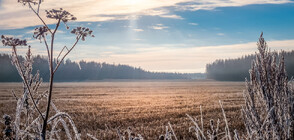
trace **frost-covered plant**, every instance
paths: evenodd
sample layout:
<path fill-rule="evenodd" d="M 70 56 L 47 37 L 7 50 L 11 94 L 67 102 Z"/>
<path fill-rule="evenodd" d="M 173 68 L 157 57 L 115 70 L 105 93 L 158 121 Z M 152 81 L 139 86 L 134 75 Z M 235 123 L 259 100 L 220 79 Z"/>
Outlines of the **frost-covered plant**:
<path fill-rule="evenodd" d="M 16 67 L 20 76 L 23 80 L 23 93 L 19 98 L 14 92 L 12 92 L 17 102 L 16 112 L 14 120 L 8 115 L 3 116 L 5 127 L 4 133 L 5 139 L 41 139 L 42 125 L 44 120 L 44 116 L 45 112 L 41 113 L 40 108 L 40 104 L 41 100 L 48 96 L 48 90 L 47 90 L 39 94 L 39 88 L 42 83 L 42 80 L 39 76 L 39 71 L 34 76 L 32 73 L 32 65 L 33 63 L 31 50 L 29 45 L 24 62 L 23 60 L 22 64 L 18 58 L 16 46 L 26 45 L 26 43 L 16 43 L 19 42 L 25 42 L 27 41 L 11 38 L 13 37 L 8 37 L 2 36 L 2 43 L 5 39 L 5 46 L 12 46 L 12 62 Z M 58 110 L 55 106 L 51 100 L 51 104 L 56 114 L 48 119 L 47 123 L 51 125 L 51 129 L 46 131 L 48 132 L 47 136 L 51 139 L 54 137 L 59 137 L 58 134 L 60 128 L 57 128 L 59 123 L 61 123 L 66 133 L 66 135 L 70 140 L 73 137 L 76 139 L 81 139 L 74 123 L 69 115 Z M 67 124 L 70 124 L 73 132 L 74 136 L 71 135 L 69 128 Z"/>
<path fill-rule="evenodd" d="M 164 135 L 160 135 L 159 138 L 159 140 L 172 140 L 173 137 L 174 139 L 177 140 L 177 137 L 173 129 L 171 124 L 169 123 L 171 122 L 168 122 L 168 126 L 166 126 L 166 133 Z"/>
<path fill-rule="evenodd" d="M 294 92 L 292 87 L 288 80 L 287 73 L 286 73 L 284 60 L 283 51 L 279 54 L 275 52 L 272 52 L 268 49 L 267 44 L 263 37 L 262 33 L 257 44 L 258 46 L 259 53 L 256 54 L 256 59 L 252 63 L 252 67 L 250 71 L 250 80 L 246 82 L 246 91 L 244 92 L 245 104 L 242 110 L 248 139 L 294 139 Z"/>
<path fill-rule="evenodd" d="M 4 134 L 4 138 L 7 139 L 12 139 L 13 135 L 13 131 L 11 127 L 11 121 L 12 121 L 10 116 L 6 114 L 3 116 L 5 127 L 5 128 L 3 132 Z"/>
<path fill-rule="evenodd" d="M 267 46 L 267 44 L 263 37 L 263 33 L 261 33 L 259 40 L 257 43 L 259 53 L 256 54 L 256 58 L 252 63 L 252 67 L 250 70 L 250 80 L 246 82 L 246 89 L 243 94 L 245 101 L 245 105 L 242 109 L 242 112 L 247 133 L 242 137 L 251 140 L 256 140 L 263 139 L 267 140 L 271 139 L 280 140 L 287 140 L 294 139 L 294 94 L 293 83 L 289 82 L 285 68 L 283 52 L 279 53 L 270 51 Z M 210 129 L 205 133 L 203 126 L 202 112 L 199 126 L 199 120 L 187 115 L 194 124 L 189 130 L 194 130 L 197 139 L 200 140 L 231 139 L 239 140 L 240 138 L 236 130 L 234 132 L 234 137 L 231 136 L 225 112 L 220 101 L 220 103 L 224 118 L 225 125 L 224 132 L 221 132 L 219 127 L 220 121 L 218 120 L 215 128 L 213 120 L 210 121 Z"/>
<path fill-rule="evenodd" d="M 32 67 L 33 61 L 30 46 L 29 47 L 24 61 L 22 62 L 18 59 L 17 48 L 19 46 L 27 46 L 27 42 L 28 41 L 2 35 L 1 37 L 1 41 L 4 46 L 8 46 L 12 48 L 12 63 L 15 65 L 18 72 L 23 81 L 23 92 L 19 98 L 13 93 L 17 101 L 16 113 L 13 124 L 11 117 L 8 115 L 3 116 L 5 123 L 5 135 L 7 139 L 40 139 L 45 140 L 46 138 L 55 139 L 63 139 L 59 135 L 60 130 L 59 126 L 61 125 L 66 134 L 65 138 L 72 139 L 80 139 L 80 136 L 74 123 L 70 116 L 66 113 L 59 111 L 52 101 L 52 95 L 54 75 L 65 58 L 74 48 L 80 40 L 84 41 L 87 36 L 95 37 L 92 34 L 93 31 L 88 28 L 82 27 L 78 27 L 70 32 L 77 36 L 75 42 L 69 49 L 65 46 L 60 52 L 57 58 L 54 58 L 54 47 L 55 35 L 62 21 L 66 26 L 68 30 L 70 28 L 65 24 L 69 21 L 76 20 L 76 17 L 61 8 L 58 10 L 53 9 L 46 12 L 48 18 L 52 18 L 58 20 L 54 29 L 50 29 L 39 14 L 40 5 L 43 0 L 18 0 L 18 2 L 28 6 L 42 22 L 43 26 L 36 28 L 33 36 L 34 38 L 44 42 L 47 51 L 50 74 L 50 79 L 48 89 L 40 94 L 38 89 L 42 83 L 42 80 L 39 76 L 39 71 L 34 76 L 32 73 Z M 40 108 L 39 104 L 43 98 L 47 98 L 46 104 L 46 108 Z M 51 117 L 49 114 L 51 106 L 55 112 Z M 47 35 L 50 34 L 50 43 L 47 42 Z M 37 5 L 37 9 L 33 8 L 33 5 Z M 54 64 L 54 60 L 58 60 L 56 64 Z M 63 54 L 62 54 L 65 49 L 68 50 Z"/>
<path fill-rule="evenodd" d="M 200 120 L 196 118 L 191 117 L 190 115 L 186 114 L 191 121 L 192 121 L 194 125 L 189 128 L 189 132 L 194 132 L 195 135 L 197 140 L 216 140 L 220 139 L 227 140 L 238 140 L 240 139 L 238 135 L 237 130 L 234 130 L 234 136 L 232 136 L 232 134 L 230 131 L 228 123 L 224 109 L 221 101 L 219 101 L 222 111 L 224 121 L 225 125 L 223 129 L 220 128 L 220 120 L 218 119 L 215 125 L 214 119 L 213 121 L 211 118 L 209 126 L 210 128 L 207 130 L 205 130 L 203 120 L 202 109 L 200 105 Z"/>
<path fill-rule="evenodd" d="M 120 129 L 117 129 L 117 134 L 119 138 L 119 140 L 143 140 L 143 137 L 139 134 L 138 133 L 136 137 L 136 135 L 129 126 L 128 128 L 125 132 L 124 130 L 124 133 L 121 133 Z"/>

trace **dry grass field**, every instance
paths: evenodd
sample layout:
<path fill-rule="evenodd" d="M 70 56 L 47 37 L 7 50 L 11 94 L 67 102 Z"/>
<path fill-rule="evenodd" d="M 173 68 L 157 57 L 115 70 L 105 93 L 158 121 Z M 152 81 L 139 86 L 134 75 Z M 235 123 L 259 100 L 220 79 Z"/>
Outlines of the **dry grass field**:
<path fill-rule="evenodd" d="M 75 122 L 82 135 L 82 139 L 90 139 L 85 135 L 88 133 L 93 135 L 100 139 L 117 139 L 116 130 L 118 128 L 123 131 L 130 127 L 135 133 L 140 134 L 147 140 L 159 139 L 158 136 L 165 133 L 165 127 L 170 122 L 179 139 L 191 139 L 195 138 L 193 133 L 189 132 L 189 128 L 193 123 L 187 118 L 186 113 L 198 118 L 200 114 L 199 107 L 202 106 L 204 119 L 204 123 L 208 124 L 210 119 L 223 119 L 218 101 L 221 100 L 224 105 L 228 120 L 232 129 L 244 130 L 240 111 L 243 100 L 242 92 L 245 88 L 245 82 L 239 82 L 192 81 L 177 80 L 175 81 L 120 81 L 98 82 L 66 83 L 55 83 L 54 88 L 53 100 L 59 109 L 70 114 Z M 2 117 L 5 112 L 13 117 L 15 110 L 15 106 L 16 102 L 10 91 L 13 89 L 19 94 L 21 90 L 21 83 L 0 83 L 0 114 Z M 1 123 L 1 130 L 3 130 L 3 124 Z"/>

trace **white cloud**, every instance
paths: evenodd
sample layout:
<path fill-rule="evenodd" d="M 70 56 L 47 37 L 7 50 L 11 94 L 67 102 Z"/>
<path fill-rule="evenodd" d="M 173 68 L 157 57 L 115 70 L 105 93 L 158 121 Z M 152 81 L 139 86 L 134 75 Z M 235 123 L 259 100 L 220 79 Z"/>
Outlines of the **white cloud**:
<path fill-rule="evenodd" d="M 179 19 L 185 19 L 181 17 L 182 16 L 174 15 L 160 15 L 160 17 L 166 18 Z"/>
<path fill-rule="evenodd" d="M 24 33 L 27 34 L 32 34 L 30 35 L 34 34 L 34 30 L 30 30 Z"/>
<path fill-rule="evenodd" d="M 132 29 L 136 32 L 143 32 L 145 30 L 141 29 L 137 29 L 139 28 L 135 29 Z"/>
<path fill-rule="evenodd" d="M 132 39 L 135 41 L 143 41 L 145 39 L 137 38 Z"/>
<path fill-rule="evenodd" d="M 164 26 L 163 24 L 157 24 L 153 26 L 148 27 L 155 30 L 161 30 L 169 28 L 168 26 Z"/>
<path fill-rule="evenodd" d="M 290 3 L 293 1 L 289 0 L 198 0 L 198 1 L 194 3 L 192 2 L 188 5 L 181 5 L 176 7 L 180 10 L 190 10 L 194 11 L 199 10 L 212 10 L 218 7 L 235 7 L 248 5 L 255 4 L 279 4 Z"/>
<path fill-rule="evenodd" d="M 218 0 L 201 0 L 197 1 L 191 0 L 127 0 L 82 0 L 49 0 L 42 3 L 40 16 L 45 17 L 45 9 L 59 8 L 61 7 L 67 10 L 73 14 L 78 18 L 78 21 L 93 22 L 98 21 L 121 20 L 126 20 L 131 18 L 130 14 L 131 15 L 143 15 L 158 16 L 166 18 L 182 19 L 182 17 L 169 13 L 171 12 L 164 7 L 175 7 L 179 10 L 210 10 L 218 7 L 237 6 L 241 6 L 251 4 L 275 4 L 288 3 L 292 1 L 288 0 L 232 0 L 228 1 Z M 0 16 L 1 20 L 0 25 L 0 29 L 8 29 L 21 28 L 31 26 L 39 25 L 43 24 L 39 20 L 27 6 L 22 6 L 21 4 L 17 4 L 17 0 L 1 0 Z M 55 20 L 46 20 L 47 23 L 51 24 L 55 22 Z M 189 2 L 189 4 L 185 3 Z"/>
<path fill-rule="evenodd" d="M 23 37 L 23 35 L 12 35 L 8 34 L 4 36 L 8 37 L 19 38 L 21 38 Z M 1 45 L 2 45 L 2 44 L 1 43 Z"/>
<path fill-rule="evenodd" d="M 222 33 L 217 33 L 218 36 L 224 36 L 226 34 Z"/>
<path fill-rule="evenodd" d="M 199 24 L 197 23 L 189 23 L 189 25 L 197 26 Z"/>

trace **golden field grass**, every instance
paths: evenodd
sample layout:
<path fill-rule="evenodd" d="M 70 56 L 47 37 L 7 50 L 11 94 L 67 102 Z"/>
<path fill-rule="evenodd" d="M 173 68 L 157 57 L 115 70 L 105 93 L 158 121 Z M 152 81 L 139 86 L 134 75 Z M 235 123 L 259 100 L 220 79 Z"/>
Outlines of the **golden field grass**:
<path fill-rule="evenodd" d="M 240 109 L 244 102 L 242 93 L 245 88 L 245 82 L 227 82 L 184 80 L 168 81 L 158 81 L 120 81 L 98 82 L 64 83 L 55 83 L 54 88 L 53 100 L 58 108 L 62 111 L 69 113 L 72 117 L 82 135 L 82 139 L 90 139 L 85 135 L 88 133 L 93 135 L 100 139 L 117 139 L 116 130 L 118 128 L 123 131 L 130 127 L 135 133 L 140 134 L 147 140 L 158 139 L 159 135 L 164 134 L 166 126 L 171 123 L 178 139 L 195 139 L 194 133 L 189 132 L 189 127 L 193 125 L 186 115 L 187 114 L 196 117 L 200 116 L 199 106 L 202 106 L 204 121 L 206 128 L 210 119 L 217 120 L 218 117 L 222 122 L 223 118 L 218 100 L 222 100 L 231 129 L 237 129 L 240 131 L 244 130 Z M 10 91 L 13 89 L 20 94 L 22 86 L 20 83 L 0 83 L 0 116 L 8 114 L 14 117 L 16 101 Z M 4 125 L 0 124 L 2 131 Z M 44 87 L 40 90 L 45 90 Z"/>

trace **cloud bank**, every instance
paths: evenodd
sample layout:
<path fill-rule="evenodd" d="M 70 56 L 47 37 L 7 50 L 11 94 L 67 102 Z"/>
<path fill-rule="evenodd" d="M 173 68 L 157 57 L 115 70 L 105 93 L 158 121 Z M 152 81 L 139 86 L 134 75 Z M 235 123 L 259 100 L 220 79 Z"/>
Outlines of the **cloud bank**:
<path fill-rule="evenodd" d="M 93 22 L 101 21 L 118 20 L 126 20 L 132 17 L 132 15 L 142 16 L 146 15 L 153 16 L 158 16 L 163 18 L 184 19 L 178 15 L 172 14 L 171 9 L 183 11 L 184 10 L 196 11 L 197 10 L 210 10 L 214 9 L 218 7 L 239 6 L 254 4 L 277 4 L 290 3 L 290 0 L 222 0 L 164 0 L 98 0 L 100 1 L 94 0 L 45 0 L 41 7 L 41 15 L 44 16 L 44 10 L 48 9 L 57 8 L 63 8 L 74 14 L 78 19 L 78 21 Z M 0 29 L 11 29 L 22 28 L 30 26 L 41 25 L 40 21 L 34 16 L 32 11 L 30 11 L 28 7 L 18 4 L 16 0 L 2 0 L 0 5 L 0 18 L 1 20 L 0 25 Z M 47 22 L 52 24 L 55 20 L 48 20 Z"/>

